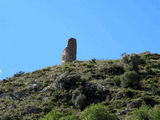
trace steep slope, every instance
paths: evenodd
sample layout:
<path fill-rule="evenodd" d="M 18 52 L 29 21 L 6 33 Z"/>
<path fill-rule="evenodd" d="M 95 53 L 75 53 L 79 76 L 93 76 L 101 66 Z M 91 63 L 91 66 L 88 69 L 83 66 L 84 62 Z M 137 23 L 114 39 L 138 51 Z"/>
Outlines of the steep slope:
<path fill-rule="evenodd" d="M 12 78 L 8 78 L 0 82 L 0 120 L 35 120 L 43 118 L 46 115 L 52 110 L 58 111 L 67 114 L 72 111 L 76 112 L 78 117 L 80 117 L 83 110 L 88 106 L 93 103 L 102 103 L 107 106 L 121 119 L 125 119 L 129 118 L 132 114 L 132 109 L 141 107 L 142 101 L 144 101 L 153 107 L 160 104 L 160 91 L 159 87 L 160 83 L 160 54 L 152 54 L 148 52 L 144 53 L 138 54 L 124 55 L 122 59 L 114 60 L 99 60 L 93 59 L 89 61 L 74 61 L 74 62 L 62 65 L 49 67 L 29 73 L 25 74 L 22 72 L 15 74 Z"/>

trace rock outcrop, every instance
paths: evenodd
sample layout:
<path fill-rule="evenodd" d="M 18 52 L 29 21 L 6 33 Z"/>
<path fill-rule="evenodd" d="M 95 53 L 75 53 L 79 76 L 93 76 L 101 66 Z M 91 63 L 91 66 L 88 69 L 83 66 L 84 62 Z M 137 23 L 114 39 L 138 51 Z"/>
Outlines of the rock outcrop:
<path fill-rule="evenodd" d="M 76 60 L 77 52 L 77 44 L 76 39 L 72 38 L 71 37 L 68 41 L 68 45 L 67 46 L 64 50 L 62 54 L 62 59 L 61 64 L 68 63 L 66 62 L 71 62 L 75 60 Z"/>

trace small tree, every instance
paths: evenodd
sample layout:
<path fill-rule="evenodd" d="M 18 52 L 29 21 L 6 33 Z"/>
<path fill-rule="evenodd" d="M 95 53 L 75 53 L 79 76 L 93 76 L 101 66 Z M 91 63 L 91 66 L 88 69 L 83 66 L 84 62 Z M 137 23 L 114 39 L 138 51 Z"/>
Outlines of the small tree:
<path fill-rule="evenodd" d="M 138 65 L 142 63 L 143 63 L 143 61 L 140 56 L 134 53 L 130 54 L 132 55 L 127 55 L 127 54 L 123 56 L 121 62 L 124 63 L 125 69 L 133 70 L 137 72 L 139 71 Z"/>
<path fill-rule="evenodd" d="M 92 104 L 91 106 L 86 108 L 83 112 L 82 116 L 82 120 L 118 120 L 117 116 L 112 113 L 111 112 L 109 109 L 109 108 L 102 104 Z"/>
<path fill-rule="evenodd" d="M 57 78 L 53 83 L 53 87 L 57 90 L 66 90 L 75 89 L 78 85 L 82 83 L 81 76 L 78 74 L 73 73 L 73 74 L 68 71 L 64 73 L 58 77 Z"/>
<path fill-rule="evenodd" d="M 81 109 L 85 109 L 84 108 L 86 104 L 86 96 L 84 94 L 80 94 L 80 95 L 76 97 L 75 103 L 75 107 L 76 106 Z"/>
<path fill-rule="evenodd" d="M 63 114 L 59 112 L 57 112 L 54 110 L 53 109 L 50 113 L 45 116 L 42 120 L 59 120 L 62 116 L 63 118 Z"/>
<path fill-rule="evenodd" d="M 153 109 L 151 114 L 149 115 L 152 116 L 153 119 L 151 120 L 160 120 L 160 107 L 156 108 Z"/>
<path fill-rule="evenodd" d="M 139 76 L 135 71 L 128 71 L 126 72 L 122 75 L 120 79 L 121 81 L 121 87 L 128 88 L 133 88 L 138 89 L 140 87 L 140 83 Z"/>
<path fill-rule="evenodd" d="M 70 115 L 69 115 L 61 117 L 59 120 L 79 120 L 77 116 L 74 114 Z"/>
<path fill-rule="evenodd" d="M 133 110 L 133 120 L 160 120 L 160 107 L 156 108 L 157 107 L 153 108 L 150 106 L 149 106 L 145 104 L 147 103 L 143 102 L 141 107 L 138 109 L 137 108 Z"/>

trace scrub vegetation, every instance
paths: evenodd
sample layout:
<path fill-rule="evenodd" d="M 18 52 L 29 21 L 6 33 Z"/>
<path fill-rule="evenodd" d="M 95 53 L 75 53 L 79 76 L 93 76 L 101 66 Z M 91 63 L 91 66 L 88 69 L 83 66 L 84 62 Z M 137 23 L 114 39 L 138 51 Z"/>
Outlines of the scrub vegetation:
<path fill-rule="evenodd" d="M 146 52 L 138 54 L 123 55 L 121 59 L 113 60 L 98 60 L 94 59 L 87 61 L 75 61 L 71 63 L 49 67 L 29 73 L 25 73 L 21 71 L 15 74 L 13 77 L 4 79 L 5 80 L 0 81 L 0 120 L 159 120 L 160 112 L 160 54 L 153 54 L 149 52 Z"/>

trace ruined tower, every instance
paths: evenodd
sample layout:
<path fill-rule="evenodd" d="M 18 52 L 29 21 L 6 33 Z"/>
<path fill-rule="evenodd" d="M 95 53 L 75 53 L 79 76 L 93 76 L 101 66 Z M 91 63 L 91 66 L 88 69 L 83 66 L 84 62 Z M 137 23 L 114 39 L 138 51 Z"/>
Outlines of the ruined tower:
<path fill-rule="evenodd" d="M 76 53 L 77 55 L 77 43 L 75 38 L 70 38 L 68 41 L 68 45 L 67 46 L 64 50 L 62 54 L 62 58 L 61 63 L 62 64 L 69 62 L 71 62 L 75 60 L 76 60 L 76 55 L 77 57 Z"/>

